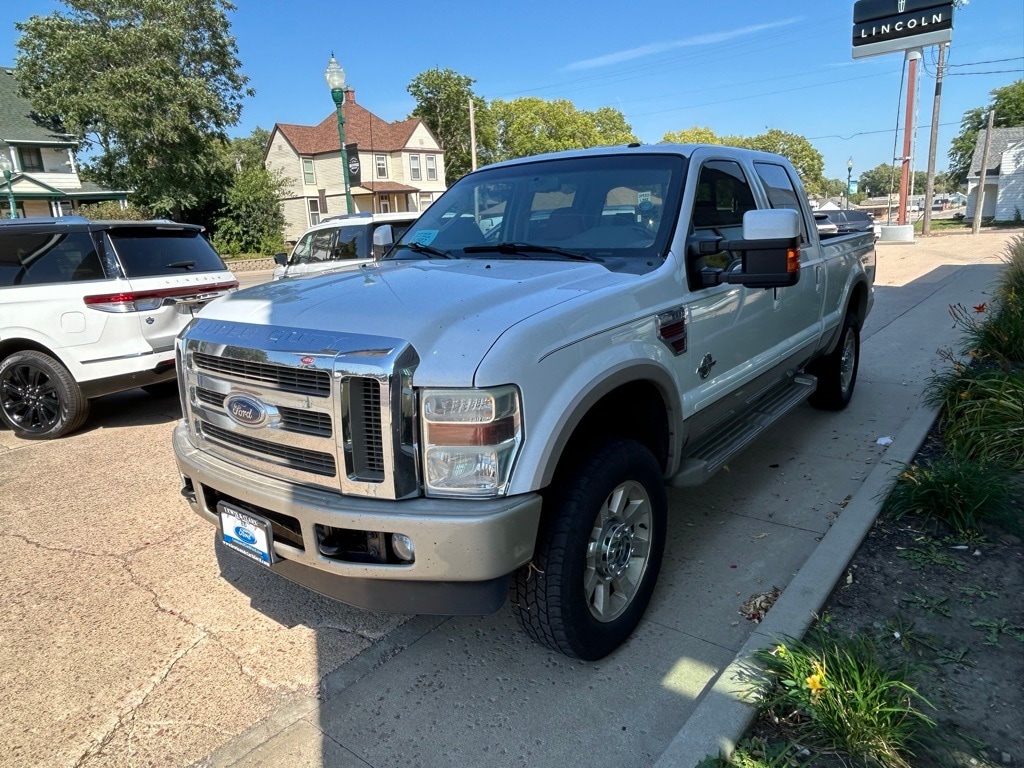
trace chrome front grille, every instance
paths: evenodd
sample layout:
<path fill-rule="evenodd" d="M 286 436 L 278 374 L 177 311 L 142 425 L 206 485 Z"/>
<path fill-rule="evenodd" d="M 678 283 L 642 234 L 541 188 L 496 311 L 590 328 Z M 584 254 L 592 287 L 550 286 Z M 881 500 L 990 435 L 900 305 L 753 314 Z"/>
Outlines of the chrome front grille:
<path fill-rule="evenodd" d="M 233 359 L 200 353 L 196 353 L 193 357 L 195 365 L 200 369 L 212 372 L 226 374 L 233 378 L 266 384 L 283 391 L 315 395 L 321 397 L 327 397 L 330 393 L 330 374 L 326 371 L 301 368 L 293 368 L 241 359 Z"/>
<path fill-rule="evenodd" d="M 360 496 L 396 499 L 419 495 L 416 435 L 415 402 L 411 381 L 418 359 L 406 341 L 376 337 L 344 335 L 332 336 L 300 330 L 198 320 L 182 340 L 188 424 L 198 446 L 229 461 L 274 477 Z"/>

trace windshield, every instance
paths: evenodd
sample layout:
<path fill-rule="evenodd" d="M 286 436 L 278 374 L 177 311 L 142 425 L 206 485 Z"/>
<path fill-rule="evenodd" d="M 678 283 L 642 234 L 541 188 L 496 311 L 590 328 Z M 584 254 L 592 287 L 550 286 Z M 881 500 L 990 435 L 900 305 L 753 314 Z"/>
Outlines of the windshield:
<path fill-rule="evenodd" d="M 665 257 L 678 208 L 685 170 L 683 157 L 665 154 L 595 156 L 549 160 L 477 171 L 459 180 L 412 225 L 388 256 L 393 259 L 465 258 L 510 259 L 565 259 L 599 261 L 612 270 L 641 272 L 656 268 Z"/>
<path fill-rule="evenodd" d="M 370 224 L 363 224 L 326 228 L 306 233 L 298 242 L 293 250 L 289 259 L 289 265 L 308 264 L 329 261 L 341 261 L 371 258 L 369 234 Z"/>

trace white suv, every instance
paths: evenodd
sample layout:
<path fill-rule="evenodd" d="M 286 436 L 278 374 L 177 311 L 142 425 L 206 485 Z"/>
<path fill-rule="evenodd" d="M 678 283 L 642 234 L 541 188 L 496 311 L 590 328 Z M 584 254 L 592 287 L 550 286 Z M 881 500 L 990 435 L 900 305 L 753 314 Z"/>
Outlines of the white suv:
<path fill-rule="evenodd" d="M 334 270 L 354 268 L 370 262 L 382 255 L 405 231 L 419 216 L 420 212 L 401 212 L 403 213 L 361 214 L 343 215 L 327 219 L 307 230 L 298 241 L 289 256 L 283 253 L 275 255 L 276 268 L 272 279 L 277 280 L 287 278 L 308 276 Z"/>
<path fill-rule="evenodd" d="M 133 222 L 101 222 L 70 218 L 0 220 L 0 421 L 21 437 L 31 439 L 57 438 L 81 427 L 87 418 L 90 398 L 140 386 L 155 394 L 171 394 L 176 386 L 174 338 L 201 307 L 239 285 L 218 254 L 201 235 L 202 227 L 165 221 Z"/>

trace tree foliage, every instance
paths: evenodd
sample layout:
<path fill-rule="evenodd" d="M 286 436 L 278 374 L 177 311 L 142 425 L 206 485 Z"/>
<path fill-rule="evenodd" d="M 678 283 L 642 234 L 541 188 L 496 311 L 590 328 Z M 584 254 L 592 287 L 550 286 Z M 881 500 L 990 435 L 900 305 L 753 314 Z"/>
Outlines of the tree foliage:
<path fill-rule="evenodd" d="M 137 199 L 159 213 L 177 215 L 183 207 L 199 206 L 219 185 L 217 155 L 226 137 L 225 130 L 238 122 L 244 98 L 253 94 L 240 70 L 236 46 L 226 14 L 235 8 L 228 0 L 61 0 L 69 10 L 31 18 L 15 25 L 19 31 L 17 69 L 19 87 L 41 117 L 61 123 L 69 132 L 82 136 L 87 153 L 82 175 L 114 188 L 135 190 Z"/>
<path fill-rule="evenodd" d="M 494 121 L 497 138 L 494 159 L 501 160 L 528 156 L 541 153 L 572 149 L 623 144 L 637 141 L 622 113 L 612 107 L 603 107 L 592 112 L 577 109 L 569 100 L 546 101 L 535 96 L 510 101 L 494 100 L 489 107 Z"/>
<path fill-rule="evenodd" d="M 152 213 L 144 207 L 129 203 L 123 208 L 117 201 L 102 201 L 97 203 L 83 204 L 77 209 L 76 214 L 91 220 L 144 221 L 152 218 Z"/>
<path fill-rule="evenodd" d="M 948 154 L 950 162 L 948 173 L 951 183 L 956 186 L 966 184 L 979 134 L 987 127 L 988 113 L 991 108 L 995 110 L 994 127 L 1015 127 L 1024 126 L 1024 78 L 1004 87 L 995 89 L 990 92 L 991 100 L 987 106 L 969 110 L 963 114 L 960 133 L 953 140 Z"/>
<path fill-rule="evenodd" d="M 694 126 L 689 129 L 664 134 L 662 141 L 674 143 L 700 143 L 732 146 L 776 153 L 785 156 L 795 167 L 808 193 L 821 195 L 825 190 L 825 180 L 823 175 L 824 161 L 822 156 L 804 136 L 772 128 L 763 133 L 752 137 L 734 136 L 718 136 L 711 128 Z"/>
<path fill-rule="evenodd" d="M 472 98 L 474 105 L 474 118 L 479 160 L 481 164 L 489 159 L 494 143 L 493 125 L 486 102 L 472 91 L 474 79 L 451 70 L 434 68 L 421 73 L 410 82 L 406 89 L 418 103 L 410 116 L 421 119 L 436 137 L 445 153 L 446 180 L 450 184 L 471 170 L 472 151 L 470 137 L 469 103 Z"/>
<path fill-rule="evenodd" d="M 269 171 L 263 163 L 264 150 L 269 139 L 269 131 L 257 127 L 249 137 L 233 139 L 222 151 L 220 161 L 228 170 L 231 180 L 224 197 L 223 203 L 213 222 L 215 247 L 223 254 L 254 253 L 269 254 L 284 249 L 283 234 L 284 218 L 281 203 L 286 181 L 281 174 Z"/>

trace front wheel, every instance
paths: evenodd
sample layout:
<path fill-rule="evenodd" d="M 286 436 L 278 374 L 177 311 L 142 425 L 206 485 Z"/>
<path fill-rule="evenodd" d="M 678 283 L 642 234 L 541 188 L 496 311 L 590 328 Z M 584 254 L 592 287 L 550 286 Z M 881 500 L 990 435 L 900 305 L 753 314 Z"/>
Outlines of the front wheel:
<path fill-rule="evenodd" d="M 639 623 L 651 599 L 661 565 L 665 541 L 667 501 L 660 468 L 650 451 L 636 441 L 617 439 L 600 444 L 582 456 L 557 480 L 545 496 L 543 521 L 533 562 L 516 573 L 511 600 L 528 635 L 538 642 L 572 657 L 593 661 L 608 655 L 626 640 Z"/>
<path fill-rule="evenodd" d="M 26 439 L 50 439 L 63 436 L 81 427 L 88 415 L 89 403 L 68 370 L 59 361 L 41 352 L 29 350 L 10 355 L 0 362 L 0 419 L 20 437 Z"/>
<path fill-rule="evenodd" d="M 854 314 L 850 311 L 845 317 L 838 345 L 831 353 L 814 362 L 808 371 L 818 378 L 818 387 L 810 399 L 810 404 L 819 409 L 836 411 L 844 409 L 852 399 L 859 367 L 859 355 L 860 347 L 859 324 Z"/>

